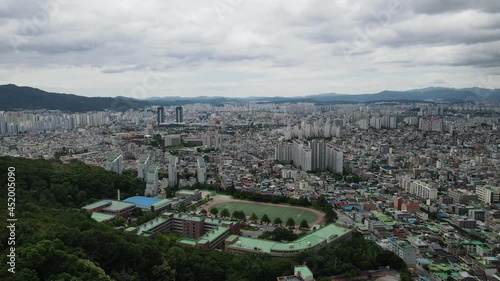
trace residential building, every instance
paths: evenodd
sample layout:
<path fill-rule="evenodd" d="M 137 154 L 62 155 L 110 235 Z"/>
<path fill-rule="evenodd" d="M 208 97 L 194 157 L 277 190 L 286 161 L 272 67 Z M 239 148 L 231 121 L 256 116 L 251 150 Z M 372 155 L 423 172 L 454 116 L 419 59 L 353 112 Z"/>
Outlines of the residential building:
<path fill-rule="evenodd" d="M 391 237 L 389 237 L 388 240 L 389 244 L 388 245 L 390 251 L 391 251 L 405 261 L 407 265 L 412 266 L 416 264 L 416 249 L 409 243 L 408 242 Z"/>
<path fill-rule="evenodd" d="M 428 199 L 437 199 L 437 188 L 434 187 L 427 183 L 417 180 L 411 183 L 411 192 L 415 195 L 421 198 Z"/>
<path fill-rule="evenodd" d="M 198 157 L 197 160 L 197 180 L 198 182 L 203 184 L 206 182 L 207 178 L 207 167 L 205 161 L 206 160 L 202 157 Z"/>
<path fill-rule="evenodd" d="M 152 158 L 148 155 L 145 155 L 141 156 L 137 163 L 137 165 L 138 177 L 143 179 L 146 180 L 146 176 L 148 171 L 151 159 Z"/>
<path fill-rule="evenodd" d="M 177 186 L 177 180 L 178 182 L 177 175 L 177 157 L 173 156 L 170 156 L 169 160 L 168 169 L 168 186 L 171 188 L 173 188 Z"/>
<path fill-rule="evenodd" d="M 123 155 L 121 154 L 115 154 L 108 158 L 105 165 L 105 169 L 116 173 L 121 174 L 123 170 Z"/>
<path fill-rule="evenodd" d="M 480 186 L 476 187 L 476 192 L 478 196 L 479 201 L 480 201 L 486 204 L 490 204 L 499 203 L 500 201 L 500 187 L 485 185 L 487 186 Z"/>
<path fill-rule="evenodd" d="M 159 168 L 158 165 L 154 164 L 150 166 L 149 165 L 148 171 L 146 175 L 146 183 L 145 196 L 156 196 L 160 193 L 159 184 L 158 172 Z"/>

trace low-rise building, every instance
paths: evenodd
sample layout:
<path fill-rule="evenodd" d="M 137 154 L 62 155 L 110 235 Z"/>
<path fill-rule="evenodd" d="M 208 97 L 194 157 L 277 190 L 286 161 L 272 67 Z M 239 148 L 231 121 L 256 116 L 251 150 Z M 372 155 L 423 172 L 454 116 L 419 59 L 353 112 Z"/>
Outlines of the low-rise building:
<path fill-rule="evenodd" d="M 318 250 L 333 242 L 338 242 L 350 239 L 353 232 L 354 231 L 345 225 L 339 224 L 329 224 L 311 233 L 296 240 L 286 243 L 246 237 L 242 236 L 232 235 L 225 240 L 225 251 L 233 253 L 264 253 L 272 255 L 270 256 L 292 257 L 300 253 L 314 251 Z"/>

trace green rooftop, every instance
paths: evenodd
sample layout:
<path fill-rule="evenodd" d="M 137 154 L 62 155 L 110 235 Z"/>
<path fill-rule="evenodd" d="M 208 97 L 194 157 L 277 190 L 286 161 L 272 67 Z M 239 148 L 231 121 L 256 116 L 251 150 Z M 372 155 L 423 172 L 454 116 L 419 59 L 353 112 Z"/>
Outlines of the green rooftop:
<path fill-rule="evenodd" d="M 300 266 L 295 266 L 295 271 L 297 271 L 301 272 L 302 276 L 302 277 L 307 278 L 313 278 L 313 274 L 309 268 L 307 266 L 303 265 L 298 265 Z"/>
<path fill-rule="evenodd" d="M 254 238 L 244 237 L 240 236 L 236 243 L 231 244 L 230 247 L 237 248 L 242 248 L 259 251 L 266 253 L 270 253 L 273 251 L 293 251 L 298 250 L 298 251 L 317 246 L 319 244 L 324 242 L 329 243 L 335 240 L 340 236 L 341 236 L 353 230 L 336 226 L 335 224 L 330 224 L 294 241 L 284 243 Z"/>
<path fill-rule="evenodd" d="M 229 230 L 229 228 L 227 227 L 219 226 L 207 232 L 199 238 L 201 240 L 205 239 L 209 241 L 207 242 L 212 242 L 223 234 Z"/>
<path fill-rule="evenodd" d="M 107 204 L 109 204 L 109 201 L 107 200 L 103 200 L 96 202 L 85 206 L 81 208 L 84 209 L 89 210 L 101 207 Z"/>
<path fill-rule="evenodd" d="M 157 202 L 151 205 L 152 206 L 156 207 L 165 205 L 169 203 L 172 203 L 172 200 L 170 199 L 164 199 L 162 200 Z"/>
<path fill-rule="evenodd" d="M 139 226 L 138 225 L 137 235 L 145 235 L 150 232 L 150 230 L 168 221 L 168 219 L 162 217 L 158 217 L 145 223 Z"/>
<path fill-rule="evenodd" d="M 105 210 L 114 211 L 119 211 L 130 207 L 134 207 L 136 205 L 132 203 L 118 201 L 114 200 L 105 200 L 103 201 L 111 202 L 111 205 L 104 208 Z"/>
<path fill-rule="evenodd" d="M 115 215 L 106 214 L 104 213 L 92 212 L 92 214 L 91 218 L 97 221 L 97 222 L 101 222 L 113 219 L 115 218 Z"/>
<path fill-rule="evenodd" d="M 184 194 L 194 195 L 196 190 L 190 190 L 183 189 L 179 190 L 175 193 Z"/>
<path fill-rule="evenodd" d="M 188 238 L 181 238 L 176 241 L 179 243 L 184 244 L 191 245 L 193 246 L 197 244 L 197 240 L 196 239 Z"/>

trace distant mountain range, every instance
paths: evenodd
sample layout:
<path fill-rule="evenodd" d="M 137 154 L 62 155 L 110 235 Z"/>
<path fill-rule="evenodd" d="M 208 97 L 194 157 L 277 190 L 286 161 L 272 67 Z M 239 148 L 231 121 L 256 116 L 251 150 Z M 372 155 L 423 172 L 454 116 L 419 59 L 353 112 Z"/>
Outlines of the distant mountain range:
<path fill-rule="evenodd" d="M 85 97 L 72 94 L 49 93 L 42 90 L 30 87 L 22 87 L 11 84 L 7 85 L 0 85 L 0 110 L 37 109 L 59 110 L 77 112 L 106 110 L 104 109 L 123 110 L 134 108 L 141 108 L 146 106 L 159 105 L 165 106 L 198 103 L 208 103 L 214 105 L 221 105 L 225 102 L 235 101 L 270 102 L 276 103 L 299 102 L 308 102 L 320 104 L 363 103 L 398 101 L 431 101 L 440 100 L 452 102 L 464 102 L 477 101 L 500 102 L 500 89 L 469 88 L 459 89 L 434 87 L 404 91 L 387 91 L 371 94 L 348 95 L 342 94 L 328 93 L 298 97 L 250 97 L 246 98 L 208 97 L 185 98 L 181 97 L 158 97 L 141 100 L 124 97 Z"/>

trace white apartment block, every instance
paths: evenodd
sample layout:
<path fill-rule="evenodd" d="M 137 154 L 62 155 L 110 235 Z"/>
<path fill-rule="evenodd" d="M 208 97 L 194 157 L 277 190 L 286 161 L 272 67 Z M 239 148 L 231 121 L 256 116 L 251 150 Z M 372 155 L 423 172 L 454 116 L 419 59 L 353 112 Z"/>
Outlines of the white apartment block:
<path fill-rule="evenodd" d="M 417 180 L 412 183 L 411 182 L 411 188 L 410 186 L 411 191 L 409 191 L 418 197 L 426 199 L 437 199 L 437 188 L 433 187 L 430 185 L 424 182 Z"/>
<path fill-rule="evenodd" d="M 482 202 L 486 204 L 490 204 L 499 203 L 500 201 L 500 187 L 490 186 L 480 186 L 476 187 L 476 194 L 478 195 L 478 199 Z"/>
<path fill-rule="evenodd" d="M 123 155 L 121 154 L 117 154 L 112 156 L 106 161 L 106 164 L 105 169 L 109 171 L 115 172 L 121 174 L 123 170 Z"/>
<path fill-rule="evenodd" d="M 168 186 L 172 188 L 176 187 L 177 185 L 177 157 L 173 156 L 170 156 L 168 168 Z"/>
<path fill-rule="evenodd" d="M 202 157 L 198 157 L 197 160 L 197 180 L 198 182 L 203 184 L 206 182 L 207 174 L 207 169 L 205 161 L 206 160 Z"/>

